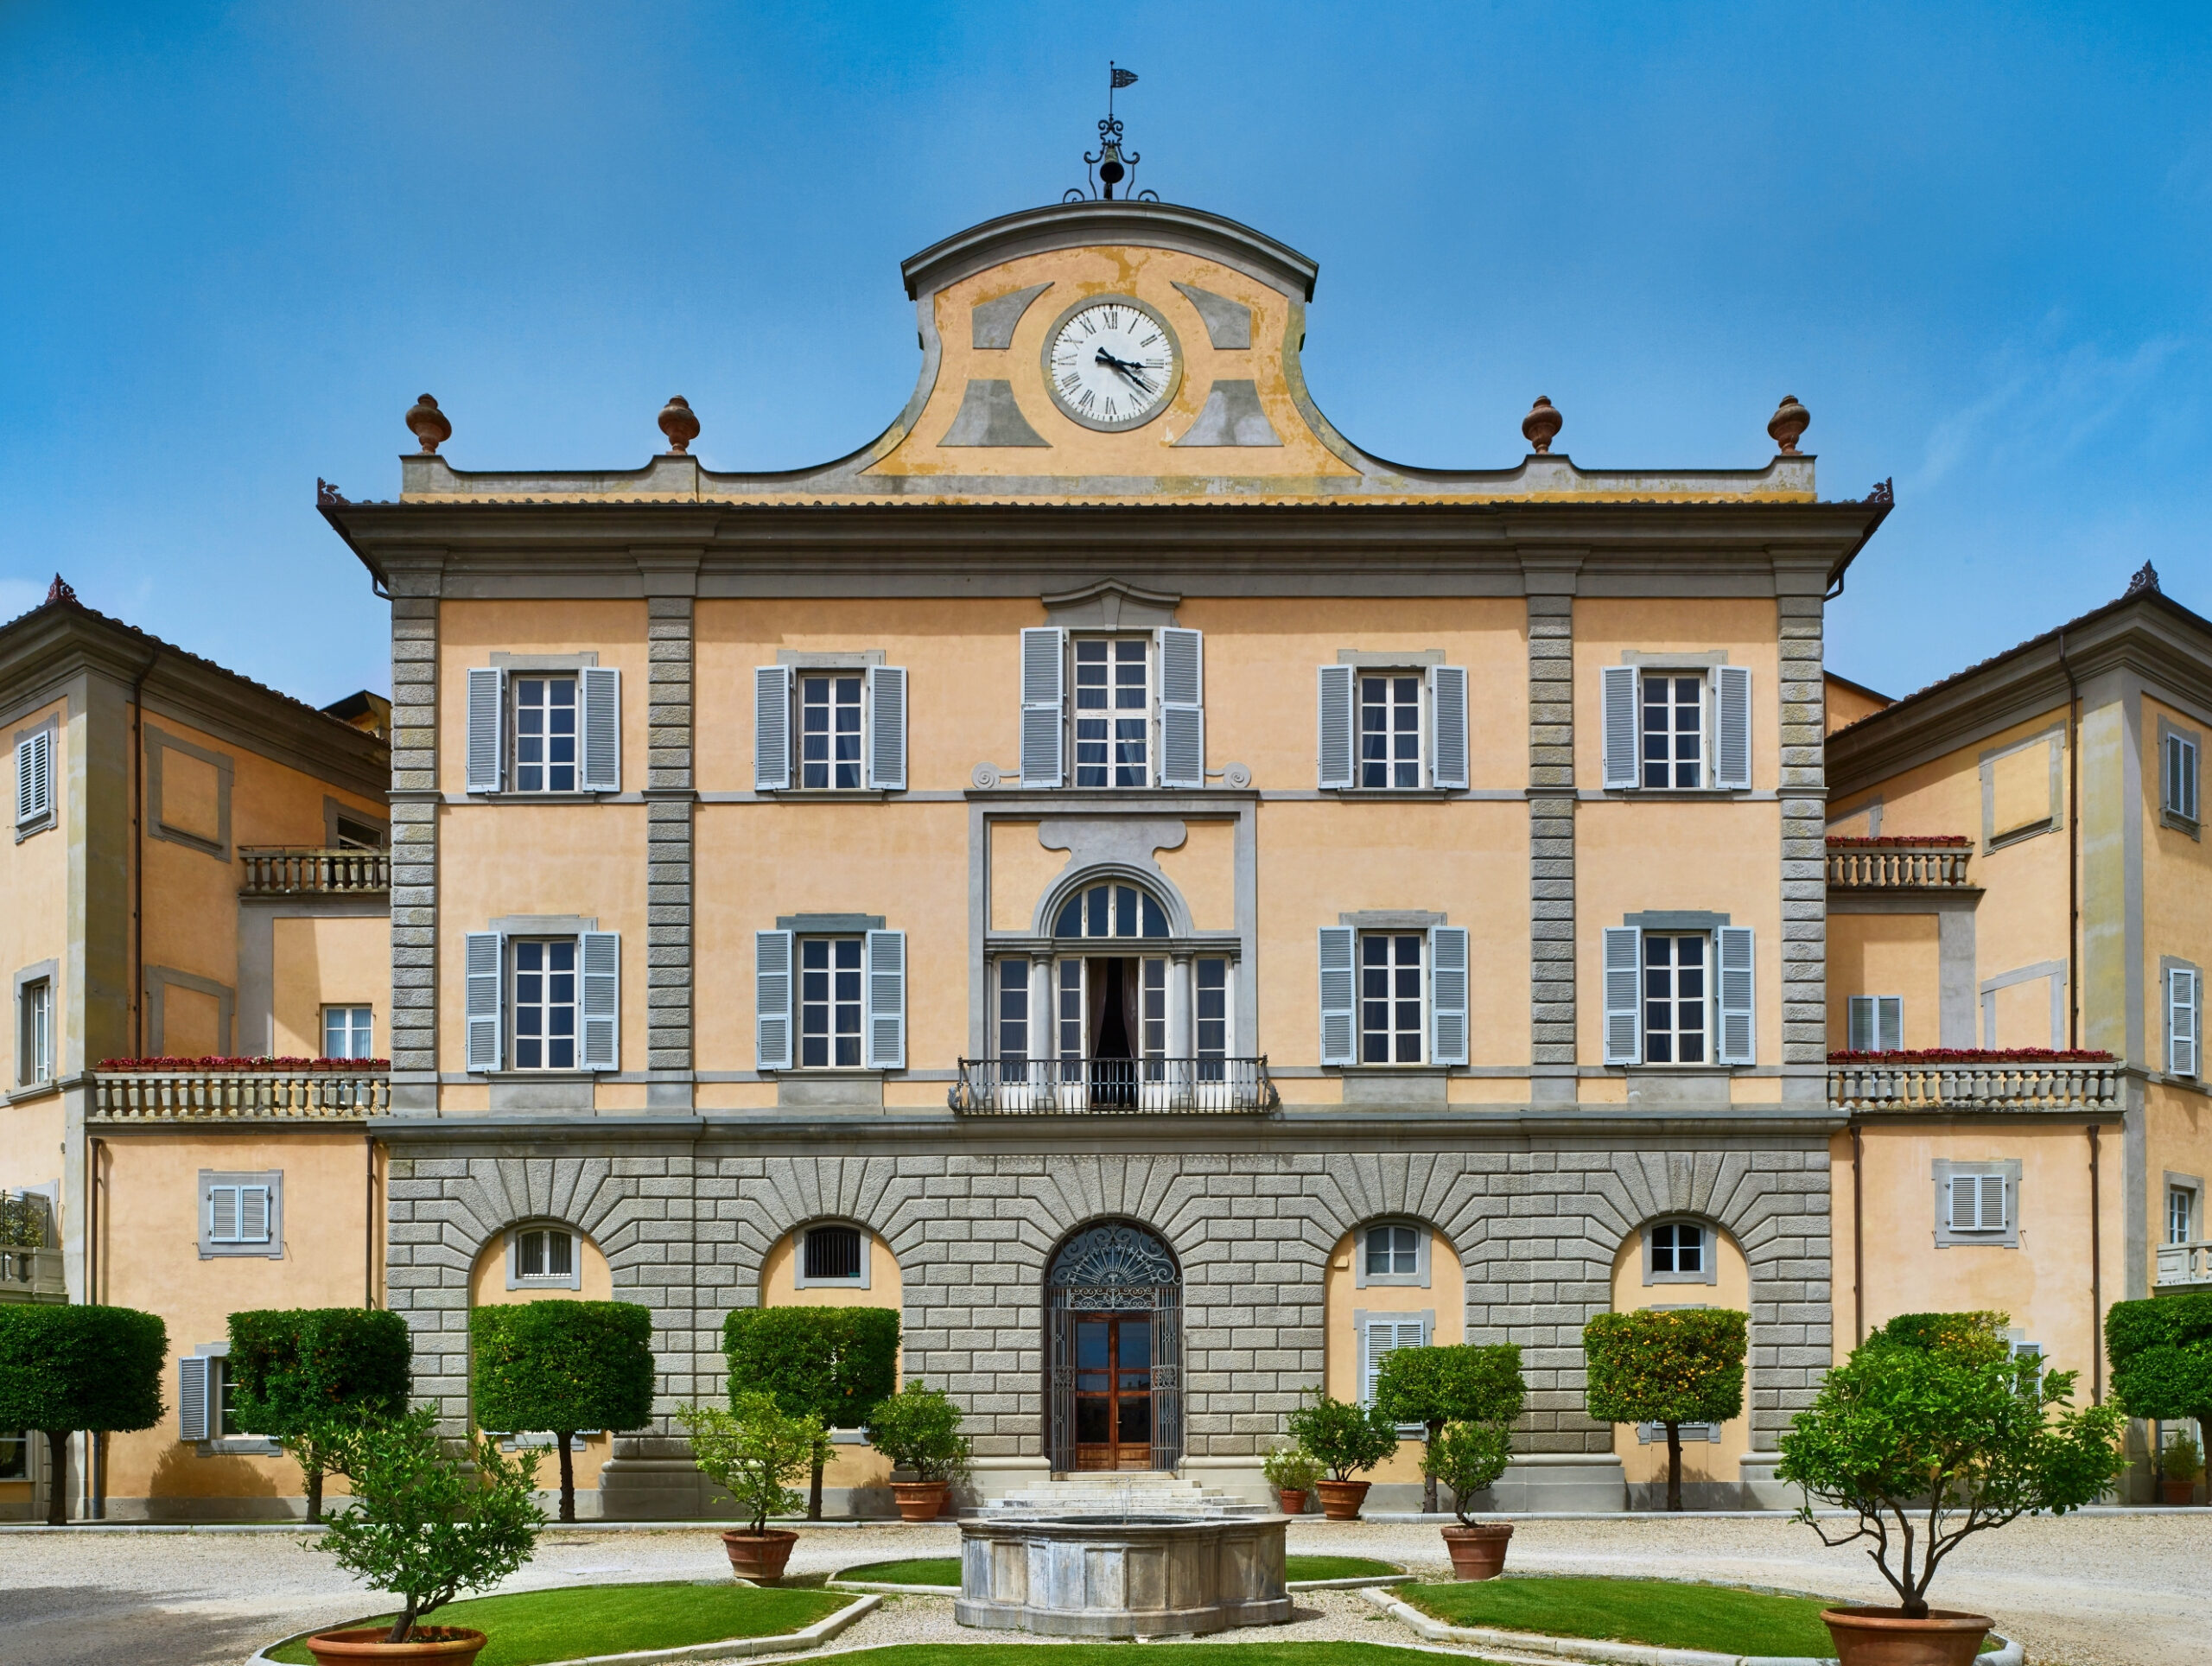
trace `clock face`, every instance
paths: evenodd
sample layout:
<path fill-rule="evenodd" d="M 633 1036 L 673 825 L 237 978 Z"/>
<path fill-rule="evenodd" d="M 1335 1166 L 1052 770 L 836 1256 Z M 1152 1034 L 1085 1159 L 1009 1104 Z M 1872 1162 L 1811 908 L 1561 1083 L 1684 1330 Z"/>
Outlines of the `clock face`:
<path fill-rule="evenodd" d="M 1123 296 L 1090 297 L 1067 309 L 1046 337 L 1043 367 L 1052 397 L 1066 415 L 1082 425 L 1101 431 L 1123 431 L 1146 423 L 1165 410 L 1180 382 L 1181 359 L 1176 338 L 1165 320 L 1146 305 Z"/>

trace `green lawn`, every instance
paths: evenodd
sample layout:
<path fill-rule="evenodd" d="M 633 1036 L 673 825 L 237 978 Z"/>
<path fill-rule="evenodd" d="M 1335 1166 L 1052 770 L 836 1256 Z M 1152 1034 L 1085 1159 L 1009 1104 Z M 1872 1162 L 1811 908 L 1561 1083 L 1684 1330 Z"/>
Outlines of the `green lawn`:
<path fill-rule="evenodd" d="M 1486 1581 L 1402 1586 L 1398 1593 L 1414 1608 L 1450 1625 L 1498 1628 L 1742 1655 L 1827 1656 L 1834 1653 L 1834 1640 L 1818 1616 L 1828 1603 L 1821 1599 L 1658 1580 L 1509 1576 Z"/>
<path fill-rule="evenodd" d="M 846 1568 L 833 1577 L 841 1580 L 957 1588 L 960 1581 L 960 1561 L 956 1555 L 876 1562 Z M 1288 1580 L 1328 1580 L 1396 1574 L 1402 1571 L 1393 1563 L 1370 1559 L 1343 1556 L 1290 1555 L 1286 1559 Z"/>
<path fill-rule="evenodd" d="M 588 1656 L 665 1648 L 791 1631 L 816 1623 L 855 1599 L 846 1593 L 683 1581 L 589 1586 L 467 1599 L 444 1606 L 428 1618 L 429 1625 L 465 1626 L 486 1631 L 490 1641 L 477 1658 L 480 1666 L 534 1666 Z M 274 1660 L 313 1666 L 313 1656 L 302 1641 L 274 1651 Z"/>

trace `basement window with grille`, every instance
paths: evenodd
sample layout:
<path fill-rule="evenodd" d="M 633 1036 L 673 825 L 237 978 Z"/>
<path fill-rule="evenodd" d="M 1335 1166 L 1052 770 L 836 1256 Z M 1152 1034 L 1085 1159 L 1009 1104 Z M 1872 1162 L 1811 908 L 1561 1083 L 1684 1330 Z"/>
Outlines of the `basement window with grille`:
<path fill-rule="evenodd" d="M 799 1288 L 834 1287 L 862 1289 L 869 1288 L 868 1235 L 861 1229 L 850 1224 L 830 1223 L 804 1229 L 798 1247 L 795 1286 Z"/>

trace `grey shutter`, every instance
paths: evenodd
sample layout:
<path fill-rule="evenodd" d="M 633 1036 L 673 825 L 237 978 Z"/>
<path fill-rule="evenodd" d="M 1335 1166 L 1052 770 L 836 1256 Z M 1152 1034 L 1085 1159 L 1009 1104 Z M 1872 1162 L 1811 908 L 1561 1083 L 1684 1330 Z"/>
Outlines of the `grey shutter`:
<path fill-rule="evenodd" d="M 1876 1021 L 1874 997 L 1854 995 L 1848 998 L 1848 1020 L 1847 1048 L 1854 1052 L 1877 1051 L 1875 1043 Z"/>
<path fill-rule="evenodd" d="M 1882 996 L 1876 998 L 1876 1046 L 1878 1051 L 1891 1052 L 1904 1050 L 1902 996 Z"/>
<path fill-rule="evenodd" d="M 495 668 L 471 668 L 467 673 L 466 786 L 469 792 L 497 792 L 502 788 L 504 756 L 502 745 L 505 671 Z"/>
<path fill-rule="evenodd" d="M 903 792 L 907 786 L 907 671 L 904 667 L 874 666 L 868 672 L 870 712 L 868 759 L 868 785 L 873 789 Z"/>
<path fill-rule="evenodd" d="M 1717 929 L 1719 1001 L 1719 1062 L 1725 1065 L 1755 1065 L 1753 933 L 1751 928 L 1729 926 Z"/>
<path fill-rule="evenodd" d="M 1204 786 L 1203 634 L 1195 630 L 1163 626 L 1157 634 L 1161 706 L 1159 785 L 1165 786 L 1200 788 Z"/>
<path fill-rule="evenodd" d="M 584 666 L 579 674 L 582 706 L 582 785 L 584 791 L 613 792 L 620 791 L 620 670 Z"/>
<path fill-rule="evenodd" d="M 212 1438 L 208 1426 L 210 1360 L 206 1357 L 194 1356 L 179 1358 L 180 1388 L 178 1398 L 179 1440 L 199 1442 Z"/>
<path fill-rule="evenodd" d="M 21 826 L 48 817 L 53 810 L 52 730 L 47 728 L 28 737 L 16 747 L 16 825 Z"/>
<path fill-rule="evenodd" d="M 865 934 L 866 993 L 864 1065 L 872 1069 L 897 1070 L 905 1069 L 906 966 L 906 934 L 901 931 L 872 930 Z"/>
<path fill-rule="evenodd" d="M 593 1071 L 620 1070 L 620 934 L 612 932 L 584 932 L 580 938 L 582 1068 Z"/>
<path fill-rule="evenodd" d="M 499 1071 L 503 1061 L 502 1029 L 503 1010 L 503 938 L 499 932 L 470 932 L 465 938 L 465 1038 L 466 1069 L 473 1073 Z"/>
<path fill-rule="evenodd" d="M 1634 927 L 1608 927 L 1603 932 L 1603 987 L 1604 990 L 1605 1063 L 1611 1065 L 1635 1065 L 1641 1062 L 1641 931 Z"/>
<path fill-rule="evenodd" d="M 1468 1061 L 1469 992 L 1469 931 L 1464 927 L 1435 926 L 1430 929 L 1431 981 L 1431 1063 L 1447 1065 L 1464 1065 Z"/>
<path fill-rule="evenodd" d="M 1751 785 L 1751 671 L 1748 668 L 1723 665 L 1716 669 L 1715 786 L 1725 789 L 1749 790 Z"/>
<path fill-rule="evenodd" d="M 267 1243 L 270 1238 L 270 1188 L 263 1183 L 237 1186 L 238 1209 L 238 1229 L 235 1240 L 243 1243 Z"/>
<path fill-rule="evenodd" d="M 1320 1059 L 1322 1065 L 1349 1065 L 1357 1062 L 1355 932 L 1351 927 L 1319 927 L 1319 938 Z"/>
<path fill-rule="evenodd" d="M 791 785 L 791 668 L 781 664 L 755 668 L 755 791 L 784 790 Z"/>
<path fill-rule="evenodd" d="M 238 1241 L 239 1213 L 239 1188 L 236 1184 L 211 1185 L 207 1196 L 208 1237 L 211 1243 L 235 1243 Z"/>
<path fill-rule="evenodd" d="M 1353 666 L 1338 664 L 1318 667 L 1319 691 L 1318 741 L 1319 786 L 1323 789 L 1344 789 L 1356 786 L 1356 671 Z"/>
<path fill-rule="evenodd" d="M 1980 1224 L 1982 1230 L 2002 1232 L 2008 1224 L 2008 1217 L 2005 1176 L 2000 1172 L 1982 1174 L 1979 1179 L 1979 1189 L 1980 1192 Z"/>
<path fill-rule="evenodd" d="M 2191 969 L 2172 968 L 2168 972 L 2169 1038 L 2169 1074 L 2193 1078 L 2199 1075 L 2201 986 L 2200 974 Z"/>
<path fill-rule="evenodd" d="M 1468 785 L 1469 725 L 1467 671 L 1462 666 L 1436 665 L 1429 669 L 1432 735 L 1432 785 L 1440 789 L 1464 790 Z"/>
<path fill-rule="evenodd" d="M 1058 787 L 1063 784 L 1065 656 L 1065 632 L 1057 627 L 1030 627 L 1022 629 L 1020 642 L 1021 718 L 1020 731 L 1020 773 L 1024 787 Z"/>
<path fill-rule="evenodd" d="M 1603 785 L 1608 789 L 1636 787 L 1639 779 L 1637 750 L 1637 671 L 1634 666 L 1608 666 L 1601 668 L 1602 709 Z"/>
<path fill-rule="evenodd" d="M 763 931 L 756 932 L 757 1068 L 760 1070 L 786 1070 L 791 1067 L 793 934 L 787 931 Z"/>
<path fill-rule="evenodd" d="M 1427 1328 L 1422 1318 L 1395 1315 L 1390 1318 L 1370 1317 L 1362 1328 L 1361 1405 L 1372 1406 L 1376 1395 L 1383 1364 L 1390 1353 L 1402 1348 L 1419 1348 L 1428 1345 Z M 1411 1425 L 1402 1427 L 1402 1432 L 1421 1427 Z"/>

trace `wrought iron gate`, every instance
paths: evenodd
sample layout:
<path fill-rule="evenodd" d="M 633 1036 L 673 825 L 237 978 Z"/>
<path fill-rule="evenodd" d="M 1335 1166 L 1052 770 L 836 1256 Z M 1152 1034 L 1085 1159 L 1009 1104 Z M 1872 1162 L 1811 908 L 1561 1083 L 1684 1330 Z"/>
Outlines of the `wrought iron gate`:
<path fill-rule="evenodd" d="M 1111 1222 L 1084 1229 L 1065 1243 L 1052 1262 L 1046 1280 L 1047 1444 L 1052 1469 L 1065 1472 L 1077 1468 L 1075 1318 L 1079 1313 L 1146 1313 L 1151 1322 L 1152 1469 L 1173 1470 L 1183 1454 L 1180 1275 L 1172 1254 L 1156 1236 L 1128 1222 Z"/>

